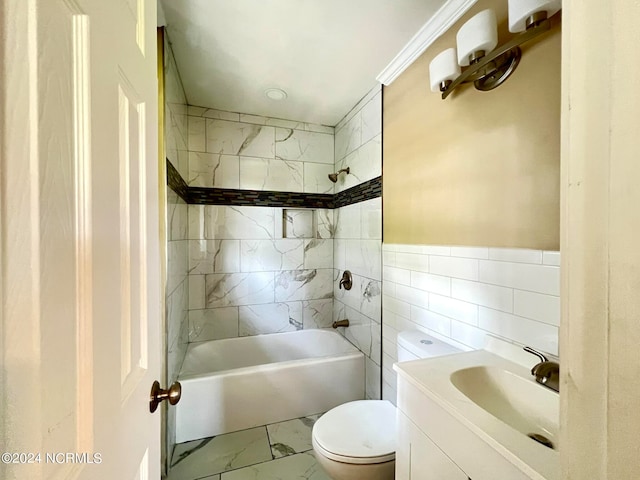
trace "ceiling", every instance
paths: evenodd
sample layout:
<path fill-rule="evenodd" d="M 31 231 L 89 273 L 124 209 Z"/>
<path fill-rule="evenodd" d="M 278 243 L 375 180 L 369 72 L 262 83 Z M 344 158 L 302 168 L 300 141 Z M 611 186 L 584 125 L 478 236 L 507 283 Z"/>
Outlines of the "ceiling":
<path fill-rule="evenodd" d="M 230 111 L 261 115 L 333 126 L 377 83 L 375 78 L 413 36 L 445 2 L 445 0 L 161 0 L 168 31 L 189 104 Z M 266 97 L 265 90 L 275 87 L 285 90 L 289 97 L 282 101 L 275 101 Z"/>

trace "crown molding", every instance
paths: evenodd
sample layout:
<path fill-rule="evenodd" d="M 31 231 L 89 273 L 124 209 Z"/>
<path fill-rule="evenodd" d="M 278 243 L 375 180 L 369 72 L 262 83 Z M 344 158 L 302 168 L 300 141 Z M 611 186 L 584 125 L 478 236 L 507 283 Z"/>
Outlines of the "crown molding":
<path fill-rule="evenodd" d="M 375 79 L 386 86 L 388 86 L 430 46 L 469 10 L 478 0 L 448 0 L 421 28 Z"/>

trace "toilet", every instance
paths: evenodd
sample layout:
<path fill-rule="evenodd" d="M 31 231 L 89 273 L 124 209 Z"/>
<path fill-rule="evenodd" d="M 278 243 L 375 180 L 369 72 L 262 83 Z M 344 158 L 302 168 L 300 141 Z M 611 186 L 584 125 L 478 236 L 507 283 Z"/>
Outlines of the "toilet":
<path fill-rule="evenodd" d="M 396 420 L 396 409 L 392 403 L 386 400 L 358 400 L 339 405 L 326 413 L 315 422 L 312 432 L 312 445 L 317 460 L 331 478 L 335 480 L 391 480 L 395 478 Z M 400 362 L 451 354 L 460 352 L 460 350 L 420 331 L 412 330 L 398 333 L 398 358 Z"/>

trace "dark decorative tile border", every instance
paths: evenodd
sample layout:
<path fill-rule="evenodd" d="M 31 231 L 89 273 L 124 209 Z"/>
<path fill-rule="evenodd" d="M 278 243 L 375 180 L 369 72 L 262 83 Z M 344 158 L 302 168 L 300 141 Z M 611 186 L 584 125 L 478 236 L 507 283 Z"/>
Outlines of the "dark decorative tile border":
<path fill-rule="evenodd" d="M 382 177 L 380 176 L 338 193 L 334 195 L 334 208 L 338 208 L 361 202 L 382 196 Z"/>
<path fill-rule="evenodd" d="M 241 206 L 258 206 L 296 208 L 311 208 L 334 209 L 380 197 L 382 193 L 382 176 L 335 194 L 322 194 L 270 191 L 246 190 L 199 187 L 189 187 L 167 158 L 167 183 L 187 204 Z"/>
<path fill-rule="evenodd" d="M 329 209 L 333 208 L 333 194 L 314 194 L 290 192 L 246 190 L 196 187 L 189 187 L 190 204 L 217 205 L 254 206 L 282 207 L 315 208 Z"/>
<path fill-rule="evenodd" d="M 167 179 L 167 185 L 178 195 L 187 203 L 191 203 L 190 200 L 189 190 L 190 188 L 186 183 L 180 174 L 177 170 L 168 159 L 166 159 Z"/>

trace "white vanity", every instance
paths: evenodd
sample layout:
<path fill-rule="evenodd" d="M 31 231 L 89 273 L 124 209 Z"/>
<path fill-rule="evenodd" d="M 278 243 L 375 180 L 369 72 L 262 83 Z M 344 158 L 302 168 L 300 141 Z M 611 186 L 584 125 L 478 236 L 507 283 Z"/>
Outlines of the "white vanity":
<path fill-rule="evenodd" d="M 393 366 L 398 374 L 398 442 L 396 454 L 396 480 L 555 480 L 560 477 L 558 443 L 559 397 L 557 393 L 537 383 L 528 368 L 487 351 L 481 350 L 431 359 L 400 363 Z M 554 449 L 539 442 L 553 444 Z"/>

